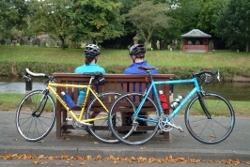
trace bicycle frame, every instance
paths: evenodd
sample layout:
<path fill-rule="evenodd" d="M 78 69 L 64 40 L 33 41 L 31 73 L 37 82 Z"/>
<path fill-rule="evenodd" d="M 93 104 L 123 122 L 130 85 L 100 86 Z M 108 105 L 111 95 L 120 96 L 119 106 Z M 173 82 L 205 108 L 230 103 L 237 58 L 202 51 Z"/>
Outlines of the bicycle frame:
<path fill-rule="evenodd" d="M 85 110 L 85 108 L 87 104 L 87 100 L 90 94 L 91 93 L 99 102 L 105 110 L 106 112 L 110 112 L 109 111 L 99 98 L 97 93 L 93 90 L 90 84 L 86 85 L 82 85 L 68 84 L 61 84 L 50 82 L 49 81 L 47 88 L 47 90 L 51 91 L 54 96 L 55 94 L 56 99 L 61 103 L 66 110 L 72 117 L 76 122 L 82 122 L 84 123 L 93 121 L 97 120 L 101 120 L 107 118 L 107 116 L 103 117 L 94 118 L 90 119 L 84 119 L 84 121 L 83 122 L 83 117 Z M 67 87 L 74 88 L 86 89 L 86 95 L 83 102 L 80 114 L 80 115 L 78 118 L 76 115 L 67 105 L 61 97 L 53 88 L 54 87 L 62 87 L 69 88 Z"/>
<path fill-rule="evenodd" d="M 198 93 L 198 95 L 201 91 L 200 87 L 198 83 L 197 78 L 180 80 L 159 81 L 154 81 L 151 76 L 151 84 L 147 90 L 146 89 L 145 95 L 138 107 L 135 113 L 136 117 L 138 115 L 148 96 L 151 90 L 153 90 L 155 93 L 156 91 L 155 95 L 158 107 L 159 107 L 161 114 L 164 112 L 162 108 L 158 93 L 157 92 L 156 86 L 159 85 L 169 85 L 182 84 L 193 83 L 194 85 L 194 87 L 189 93 L 173 111 L 169 116 L 169 119 L 171 119 L 175 117 L 180 111 L 183 107 L 194 95 Z M 158 123 L 156 120 L 148 119 L 137 117 L 138 120 L 146 121 L 149 122 Z M 205 107 L 204 102 L 200 100 L 202 107 Z"/>

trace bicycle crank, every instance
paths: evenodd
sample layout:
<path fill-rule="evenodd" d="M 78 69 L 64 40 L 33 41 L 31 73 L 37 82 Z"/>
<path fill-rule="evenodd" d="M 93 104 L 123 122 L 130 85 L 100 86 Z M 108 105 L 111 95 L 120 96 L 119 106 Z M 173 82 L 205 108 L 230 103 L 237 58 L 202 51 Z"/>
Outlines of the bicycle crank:
<path fill-rule="evenodd" d="M 182 126 L 176 126 L 174 123 L 174 119 L 172 118 L 173 119 L 168 119 L 170 118 L 166 115 L 162 114 L 159 119 L 158 125 L 161 130 L 165 132 L 169 132 L 170 131 L 174 128 L 178 129 L 179 130 L 181 131 L 179 132 L 184 132 L 182 128 L 180 127 Z"/>
<path fill-rule="evenodd" d="M 67 121 L 71 121 L 71 123 L 74 129 L 82 129 L 86 127 L 87 126 L 92 126 L 92 124 L 88 123 L 81 121 L 83 122 L 77 122 L 73 119 L 69 117 L 70 118 L 66 118 Z"/>

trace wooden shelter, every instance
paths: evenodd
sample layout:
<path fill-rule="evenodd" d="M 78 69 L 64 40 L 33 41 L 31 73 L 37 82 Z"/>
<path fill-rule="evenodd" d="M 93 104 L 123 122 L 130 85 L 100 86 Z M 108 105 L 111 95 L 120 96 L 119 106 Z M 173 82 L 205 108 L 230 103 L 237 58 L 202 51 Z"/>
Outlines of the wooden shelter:
<path fill-rule="evenodd" d="M 185 34 L 181 35 L 183 39 L 183 46 L 182 51 L 185 52 L 208 52 L 208 38 L 212 37 L 211 36 L 211 35 L 205 33 L 198 29 L 194 29 L 189 32 Z"/>

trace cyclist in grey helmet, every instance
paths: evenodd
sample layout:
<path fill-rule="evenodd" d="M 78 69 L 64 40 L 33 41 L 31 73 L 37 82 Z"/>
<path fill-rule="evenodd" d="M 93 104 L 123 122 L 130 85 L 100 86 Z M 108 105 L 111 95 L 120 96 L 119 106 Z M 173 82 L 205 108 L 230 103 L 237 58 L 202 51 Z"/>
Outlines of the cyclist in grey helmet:
<path fill-rule="evenodd" d="M 138 69 L 140 66 L 153 67 L 147 64 L 147 61 L 144 60 L 146 51 L 146 49 L 143 44 L 136 44 L 132 46 L 129 51 L 129 55 L 130 55 L 133 62 L 129 67 L 124 70 L 124 74 L 146 74 L 146 72 Z M 156 70 L 151 70 L 151 73 L 154 74 L 158 74 L 158 71 Z"/>
<path fill-rule="evenodd" d="M 124 70 L 124 74 L 148 74 L 144 71 L 139 69 L 140 66 L 149 67 L 153 67 L 149 65 L 148 66 L 147 61 L 144 60 L 146 51 L 146 49 L 143 44 L 136 44 L 129 48 L 129 54 L 131 57 L 133 63 L 127 68 Z M 123 119 L 122 120 L 122 124 L 125 126 L 131 126 L 131 121 L 132 123 L 131 116 L 134 114 L 130 112 L 126 113 L 123 113 L 122 115 Z M 147 123 L 145 122 L 138 121 L 140 126 L 147 126 Z M 145 112 L 140 114 L 142 115 L 140 116 L 145 115 L 145 119 L 146 118 L 148 117 L 148 113 Z M 156 70 L 151 70 L 151 73 L 154 74 L 158 74 L 158 71 Z M 119 131 L 119 133 L 125 133 L 125 134 L 129 131 Z M 135 90 L 136 85 L 135 84 L 133 90 Z M 142 131 L 141 133 L 146 133 L 146 131 Z M 140 83 L 140 87 L 142 87 L 141 85 Z"/>
<path fill-rule="evenodd" d="M 102 74 L 106 74 L 106 71 L 101 67 L 97 64 L 98 57 L 100 54 L 100 49 L 97 45 L 93 44 L 89 44 L 85 47 L 84 51 L 85 57 L 85 64 L 76 68 L 74 72 L 75 73 L 79 74 L 87 72 L 96 72 L 98 71 L 104 73 Z"/>

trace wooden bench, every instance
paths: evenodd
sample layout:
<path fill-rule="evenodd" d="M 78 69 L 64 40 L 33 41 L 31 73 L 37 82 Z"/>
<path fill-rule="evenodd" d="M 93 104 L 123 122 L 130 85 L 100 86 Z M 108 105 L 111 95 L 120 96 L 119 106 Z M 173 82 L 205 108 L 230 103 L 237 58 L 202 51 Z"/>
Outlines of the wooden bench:
<path fill-rule="evenodd" d="M 100 93 L 106 91 L 117 91 L 121 93 L 131 92 L 136 91 L 136 92 L 145 91 L 146 87 L 146 85 L 149 86 L 149 83 L 146 84 L 145 79 L 148 75 L 139 74 L 141 75 L 135 74 L 132 75 L 128 74 L 107 74 L 103 75 L 105 79 L 105 85 L 103 86 L 98 87 L 96 91 Z M 62 132 L 64 132 L 68 130 L 69 129 L 73 129 L 72 125 L 67 123 L 66 119 L 67 117 L 67 112 L 61 104 L 57 101 L 56 126 L 56 137 L 60 138 L 62 136 Z M 87 75 L 68 73 L 53 73 L 53 75 L 56 79 L 57 84 L 58 83 L 62 83 L 79 84 L 79 82 L 83 84 L 89 81 L 89 76 Z M 172 74 L 154 74 L 153 77 L 155 81 L 169 80 L 175 76 Z M 171 94 L 170 87 L 170 85 L 159 85 L 161 86 L 157 86 L 157 90 L 163 90 L 167 97 L 168 99 Z M 67 88 L 68 94 L 73 97 L 74 101 L 76 101 L 78 97 L 78 93 L 73 93 L 74 90 L 71 88 Z M 65 91 L 65 88 L 57 88 L 57 92 L 59 95 L 61 91 Z M 169 140 L 169 133 L 164 133 L 164 139 Z M 108 103 L 108 104 L 104 102 L 107 107 L 109 108 L 112 103 Z M 146 106 L 143 110 L 143 111 L 147 111 L 148 109 Z M 145 129 L 146 128 L 150 129 L 151 128 L 147 126 L 143 128 Z M 150 97 L 154 96 L 151 93 Z M 140 103 L 137 101 L 135 101 L 135 103 Z M 123 83 L 123 86 L 121 86 L 121 83 Z M 154 97 L 154 101 L 156 101 L 155 99 Z"/>

